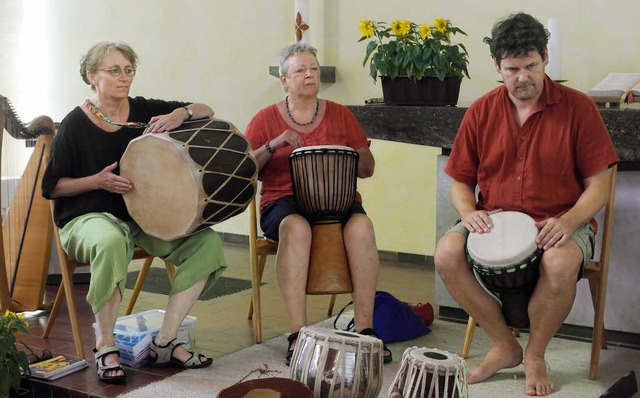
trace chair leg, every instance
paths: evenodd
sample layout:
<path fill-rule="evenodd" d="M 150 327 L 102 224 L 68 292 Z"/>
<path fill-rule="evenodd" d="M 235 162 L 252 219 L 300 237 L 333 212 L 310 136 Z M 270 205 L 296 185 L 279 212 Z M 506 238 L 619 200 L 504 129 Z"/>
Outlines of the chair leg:
<path fill-rule="evenodd" d="M 598 281 L 593 278 L 588 278 L 588 281 L 594 309 L 594 314 L 597 313 Z M 607 349 L 606 337 L 604 333 L 604 322 L 602 322 L 602 329 L 600 343 L 601 349 Z M 594 331 L 596 326 L 595 323 L 595 317 L 594 320 Z M 595 338 L 595 332 L 594 335 Z"/>
<path fill-rule="evenodd" d="M 332 294 L 330 298 L 328 309 L 327 316 L 331 318 L 332 314 L 336 300 L 337 295 L 336 294 Z"/>
<path fill-rule="evenodd" d="M 169 281 L 171 286 L 173 286 L 174 282 L 174 278 L 176 269 L 175 270 L 175 265 L 167 261 L 164 261 Z"/>
<path fill-rule="evenodd" d="M 258 258 L 258 282 L 261 283 L 262 278 L 264 271 L 264 270 L 266 263 L 267 256 L 261 255 L 259 255 Z M 248 312 L 248 319 L 252 319 L 253 315 L 253 294 L 252 297 L 249 303 Z"/>
<path fill-rule="evenodd" d="M 475 320 L 470 316 L 469 317 L 467 327 L 463 344 L 460 356 L 465 359 L 468 358 L 469 353 L 471 345 L 476 324 Z"/>
<path fill-rule="evenodd" d="M 142 267 L 139 272 L 128 306 L 125 313 L 127 315 L 131 314 L 141 290 L 143 286 L 145 280 L 149 272 L 151 265 L 153 261 L 153 257 L 147 257 L 144 262 Z"/>
<path fill-rule="evenodd" d="M 75 290 L 73 284 L 73 271 L 68 266 L 61 264 L 61 271 L 65 294 L 70 320 L 76 351 L 79 359 L 85 359 L 84 347 L 83 346 L 80 329 L 80 324 L 76 302 L 75 295 Z"/>
<path fill-rule="evenodd" d="M 262 341 L 261 307 L 261 298 L 260 296 L 261 280 L 266 261 L 266 256 L 259 256 L 251 260 L 256 262 L 252 265 L 252 300 L 250 305 L 249 318 L 253 320 L 254 336 L 254 340 L 256 344 Z"/>
<path fill-rule="evenodd" d="M 64 299 L 65 295 L 65 291 L 64 282 L 62 281 L 59 286 L 50 314 L 47 321 L 45 329 L 42 336 L 44 339 L 48 338 L 54 323 L 57 316 L 58 311 Z"/>

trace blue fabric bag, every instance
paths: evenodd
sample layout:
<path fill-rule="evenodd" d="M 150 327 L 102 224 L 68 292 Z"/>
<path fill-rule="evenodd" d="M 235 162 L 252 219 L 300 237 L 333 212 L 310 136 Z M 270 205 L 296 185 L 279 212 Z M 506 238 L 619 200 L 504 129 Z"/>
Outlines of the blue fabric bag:
<path fill-rule="evenodd" d="M 412 308 L 389 293 L 384 291 L 377 291 L 375 295 L 373 321 L 373 327 L 381 340 L 385 343 L 389 343 L 408 340 L 422 336 L 431 332 L 422 318 L 414 312 Z M 355 327 L 355 320 L 352 315 L 347 315 L 344 311 L 354 303 L 349 301 L 340 311 L 334 321 L 334 328 L 347 331 L 354 331 Z M 344 327 L 345 320 L 347 323 Z"/>

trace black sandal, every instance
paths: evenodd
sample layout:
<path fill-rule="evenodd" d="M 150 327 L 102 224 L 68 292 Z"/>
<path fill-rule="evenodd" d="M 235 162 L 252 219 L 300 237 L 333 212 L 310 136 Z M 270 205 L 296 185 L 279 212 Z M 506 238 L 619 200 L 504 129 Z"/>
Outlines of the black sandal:
<path fill-rule="evenodd" d="M 290 366 L 291 361 L 294 351 L 292 347 L 294 343 L 297 339 L 299 335 L 299 331 L 297 332 L 291 333 L 287 338 L 289 344 L 285 358 L 285 362 L 286 366 Z"/>
<path fill-rule="evenodd" d="M 390 349 L 383 342 L 383 363 L 387 364 L 388 363 L 392 362 L 392 353 Z M 363 335 L 370 336 L 380 339 L 374 329 L 370 328 L 367 328 L 360 331 L 359 334 Z"/>

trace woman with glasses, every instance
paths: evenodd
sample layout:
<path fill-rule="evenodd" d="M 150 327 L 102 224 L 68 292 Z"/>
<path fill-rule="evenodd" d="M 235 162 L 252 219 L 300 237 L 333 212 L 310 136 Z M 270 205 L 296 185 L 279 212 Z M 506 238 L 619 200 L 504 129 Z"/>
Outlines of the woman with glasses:
<path fill-rule="evenodd" d="M 119 351 L 114 342 L 113 332 L 126 280 L 128 265 L 132 257 L 134 246 L 140 246 L 148 253 L 174 263 L 177 268 L 161 330 L 151 344 L 149 363 L 156 367 L 176 366 L 186 368 L 208 367 L 213 361 L 201 353 L 187 351 L 176 339 L 180 325 L 200 295 L 214 284 L 226 267 L 218 234 L 209 228 L 188 237 L 164 241 L 145 234 L 132 219 L 128 212 L 122 195 L 136 188 L 128 180 L 118 175 L 118 164 L 129 142 L 145 133 L 160 133 L 175 129 L 188 119 L 212 117 L 214 111 L 206 104 L 128 97 L 136 71 L 138 57 L 131 47 L 124 43 L 102 42 L 93 46 L 81 59 L 80 73 L 83 81 L 92 88 L 94 95 L 72 110 L 62 121 L 52 145 L 50 158 L 42 182 L 43 197 L 55 200 L 54 219 L 60 230 L 61 243 L 67 253 L 82 262 L 90 263 L 91 277 L 87 299 L 93 310 L 97 327 L 95 353 L 98 379 L 108 383 L 126 382 L 126 374 L 119 361 Z"/>
<path fill-rule="evenodd" d="M 344 106 L 331 101 L 318 98 L 320 82 L 320 67 L 316 57 L 317 49 L 305 43 L 293 43 L 282 50 L 280 62 L 280 79 L 286 94 L 284 99 L 259 111 L 250 122 L 245 133 L 251 143 L 260 168 L 260 178 L 262 185 L 260 205 L 261 227 L 266 237 L 279 241 L 276 263 L 278 282 L 288 311 L 291 333 L 288 337 L 289 346 L 285 358 L 286 365 L 290 364 L 300 329 L 307 324 L 306 309 L 306 287 L 308 275 L 312 235 L 310 222 L 301 215 L 293 196 L 292 180 L 288 157 L 297 148 L 315 146 L 342 146 L 351 148 L 359 154 L 357 177 L 364 179 L 373 175 L 375 163 L 374 158 L 369 148 L 370 142 L 353 114 Z M 379 261 L 373 225 L 362 207 L 360 195 L 357 193 L 342 230 L 353 290 L 354 310 L 357 331 L 362 334 L 378 336 L 373 328 L 373 315 L 374 299 L 379 273 Z M 384 363 L 392 361 L 391 352 L 384 346 Z"/>

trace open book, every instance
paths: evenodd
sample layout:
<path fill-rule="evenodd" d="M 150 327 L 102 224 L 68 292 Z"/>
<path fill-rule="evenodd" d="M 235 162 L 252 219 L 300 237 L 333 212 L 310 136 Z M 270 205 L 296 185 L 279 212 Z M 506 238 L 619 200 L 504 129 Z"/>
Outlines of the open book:
<path fill-rule="evenodd" d="M 640 102 L 640 73 L 610 73 L 587 93 L 591 97 L 598 103 L 602 103 L 609 102 L 613 103 L 620 102 Z"/>

